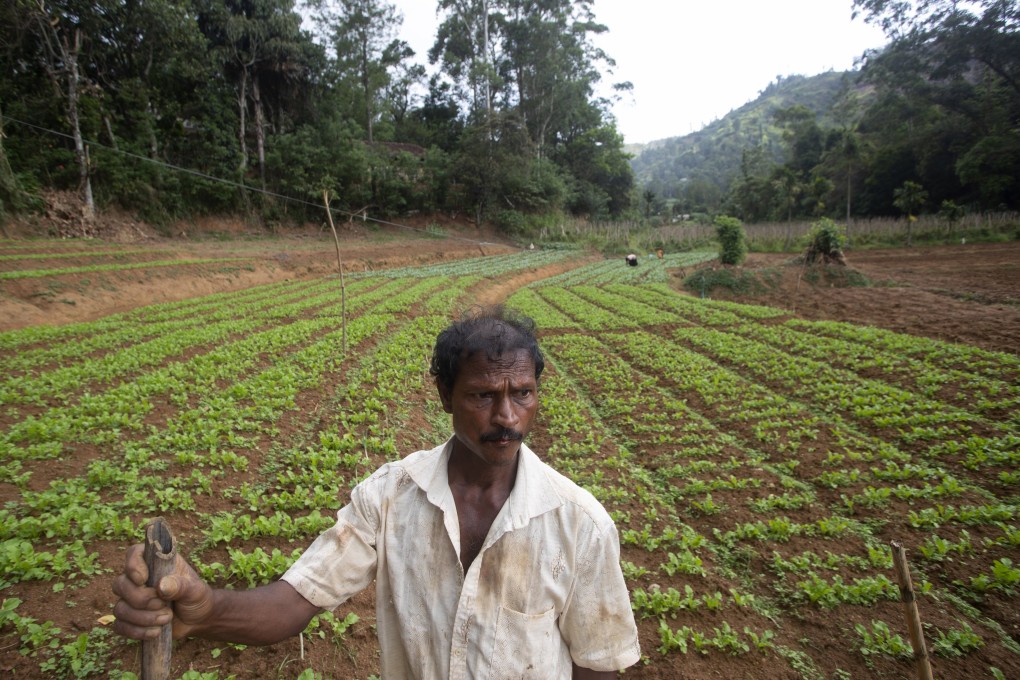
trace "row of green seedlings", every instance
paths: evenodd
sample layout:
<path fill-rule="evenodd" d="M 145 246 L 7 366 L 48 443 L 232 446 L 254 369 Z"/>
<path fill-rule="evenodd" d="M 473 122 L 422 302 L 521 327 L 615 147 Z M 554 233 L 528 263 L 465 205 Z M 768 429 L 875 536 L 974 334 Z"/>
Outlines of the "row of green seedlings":
<path fill-rule="evenodd" d="M 864 507 L 877 507 L 870 500 L 883 490 L 906 500 L 920 498 L 939 499 L 964 493 L 965 486 L 943 470 L 912 464 L 910 456 L 881 441 L 856 432 L 839 420 L 826 421 L 802 404 L 787 399 L 747 380 L 703 356 L 652 334 L 639 332 L 622 335 L 608 335 L 606 339 L 635 364 L 651 374 L 661 376 L 664 385 L 696 394 L 706 408 L 710 408 L 713 421 L 724 423 L 738 433 L 742 428 L 749 432 L 748 445 L 765 447 L 785 457 L 795 472 L 805 461 L 820 460 L 823 468 L 850 459 L 862 463 L 881 462 L 885 467 L 853 468 L 853 475 L 845 471 L 826 471 L 809 480 L 816 487 L 808 493 L 800 492 L 762 500 L 752 507 L 794 509 L 817 502 L 814 492 L 855 485 L 859 488 L 870 480 L 938 479 L 938 485 L 925 484 L 918 489 L 900 484 L 897 488 L 867 486 L 861 491 Z"/>
<path fill-rule="evenodd" d="M 800 359 L 755 342 L 712 330 L 685 328 L 676 330 L 674 337 L 725 360 L 741 371 L 778 386 L 806 403 L 814 403 L 827 417 L 842 417 L 851 422 L 855 420 L 878 431 L 895 429 L 895 438 L 904 445 L 927 446 L 913 462 L 917 469 L 921 460 L 932 460 L 934 465 L 952 470 L 952 477 L 942 473 L 938 484 L 922 483 L 914 490 L 902 486 L 886 490 L 872 487 L 864 497 L 848 499 L 848 510 L 853 511 L 857 501 L 874 506 L 884 506 L 894 495 L 906 501 L 924 500 L 937 503 L 954 496 L 971 501 L 994 501 L 1004 493 L 986 489 L 984 469 L 973 475 L 963 466 L 953 470 L 957 462 L 943 454 L 950 448 L 944 441 L 976 444 L 995 453 L 994 460 L 1010 460 L 1020 448 L 1020 439 L 1008 431 L 1009 427 L 947 405 L 915 396 L 908 392 L 871 380 L 863 380 L 848 372 L 830 368 L 821 362 Z M 1015 478 L 1012 470 L 1003 470 L 998 480 L 1008 491 Z M 977 427 L 990 435 L 974 434 Z"/>
<path fill-rule="evenodd" d="M 290 406 L 300 387 L 337 357 L 339 331 L 325 318 L 314 322 L 292 323 L 248 338 L 239 343 L 196 358 L 177 368 L 171 390 L 166 390 L 167 375 L 150 374 L 129 385 L 137 389 L 154 388 L 144 393 L 145 399 L 124 399 L 119 388 L 106 393 L 103 405 L 115 413 L 122 404 L 146 403 L 160 389 L 171 392 L 176 403 L 184 407 L 193 395 L 200 396 L 198 405 L 169 422 L 165 430 L 155 432 L 144 441 L 142 448 L 176 456 L 178 463 L 194 465 L 207 458 L 217 467 L 226 463 L 235 468 L 244 467 L 244 461 L 225 449 L 230 446 L 246 446 L 250 442 L 240 433 L 246 431 L 263 432 L 267 427 L 251 420 L 253 414 L 271 422 L 275 408 Z M 223 393 L 208 390 L 210 386 L 229 380 L 248 369 L 260 353 L 291 354 L 290 361 L 279 364 L 267 373 L 248 381 L 236 382 Z M 75 440 L 74 430 L 60 426 L 52 419 L 36 419 L 31 430 L 47 437 L 43 444 L 51 443 L 63 446 Z M 370 334 L 385 330 L 385 318 L 368 316 L 354 320 L 350 327 L 351 340 L 358 343 Z M 333 327 L 334 331 L 313 345 L 307 360 L 293 350 L 295 344 L 306 341 L 318 327 Z M 86 429 L 93 442 L 103 433 L 90 420 Z M 417 297 L 412 289 L 403 301 L 408 305 Z M 244 408 L 236 408 L 235 404 L 242 400 L 256 402 Z M 8 439 L 25 434 L 16 425 Z M 67 413 L 58 413 L 64 425 L 71 421 Z M 60 441 L 54 441 L 53 430 L 59 430 Z M 139 452 L 127 457 L 137 463 Z M 119 432 L 110 432 L 115 438 Z"/>
<path fill-rule="evenodd" d="M 395 278 L 407 278 L 442 277 L 453 278 L 469 276 L 496 277 L 504 274 L 547 266 L 576 256 L 578 252 L 567 250 L 537 250 L 535 251 L 522 251 L 504 255 L 470 258 L 426 266 L 409 267 L 369 272 L 356 272 L 349 275 L 352 279 L 367 276 L 379 276 Z"/>
<path fill-rule="evenodd" d="M 881 576 L 876 578 L 866 579 L 857 579 L 851 584 L 843 584 L 838 577 L 829 582 L 814 578 L 799 584 L 808 600 L 827 603 L 850 602 L 871 602 L 874 598 L 893 599 L 897 593 L 887 577 Z M 761 531 L 766 527 L 758 526 L 750 527 L 748 533 L 752 535 L 760 533 L 778 540 L 787 540 L 793 532 L 803 530 L 804 526 L 798 527 L 781 518 L 770 522 L 767 526 L 768 531 Z M 830 522 L 823 520 L 818 528 L 825 533 L 839 532 L 838 524 L 847 524 L 839 518 L 832 518 Z M 770 497 L 754 504 L 757 509 L 768 507 L 787 507 L 775 501 L 786 500 L 776 497 Z M 799 498 L 794 499 L 797 504 L 802 505 L 811 498 L 811 494 L 801 494 Z M 667 349 L 663 354 L 670 354 Z"/>
<path fill-rule="evenodd" d="M 220 339 L 206 340 L 201 336 L 235 325 L 237 334 L 249 333 L 288 316 L 298 319 L 336 300 L 336 291 L 320 285 L 318 290 L 304 286 L 292 291 L 282 291 L 277 288 L 261 295 L 221 299 L 210 309 L 198 310 L 171 320 L 154 321 L 141 318 L 131 324 L 131 333 L 121 329 L 86 340 L 74 337 L 27 352 L 21 351 L 9 361 L 0 361 L 8 370 L 8 377 L 0 383 L 0 403 L 46 403 L 54 400 L 67 401 L 66 393 L 75 394 L 74 386 L 92 383 L 108 384 L 117 378 L 161 363 L 170 357 L 209 342 L 218 343 Z M 368 282 L 364 282 L 353 292 L 351 313 L 372 303 Z M 54 370 L 42 370 L 37 366 L 44 361 L 60 362 Z M 106 352 L 100 357 L 90 356 L 88 349 L 102 349 Z M 17 368 L 34 367 L 31 375 L 19 374 Z M 70 354 L 76 346 L 82 347 L 77 354 Z M 120 341 L 116 346 L 110 340 Z"/>
<path fill-rule="evenodd" d="M 190 305 L 186 313 L 171 313 L 167 310 L 150 318 L 125 319 L 116 323 L 107 318 L 97 321 L 58 327 L 29 327 L 33 332 L 37 329 L 60 328 L 66 332 L 54 337 L 38 338 L 36 333 L 24 333 L 26 329 L 0 334 L 0 344 L 10 348 L 0 354 L 0 368 L 6 376 L 0 384 L 7 391 L 12 377 L 32 371 L 36 374 L 48 365 L 60 366 L 74 360 L 82 360 L 100 352 L 109 352 L 125 346 L 133 346 L 187 329 L 234 319 L 241 313 L 259 312 L 262 307 L 271 305 L 279 299 L 287 299 L 306 294 L 312 284 L 306 283 L 299 286 L 291 284 L 285 289 L 279 286 L 255 294 L 223 296 L 221 300 Z"/>
<path fill-rule="evenodd" d="M 61 275 L 134 270 L 214 264 L 230 262 L 252 262 L 251 258 L 233 258 L 212 258 L 169 260 L 161 260 L 133 263 L 111 264 L 100 264 L 75 267 L 57 268 L 30 270 L 17 270 L 0 272 L 0 280 L 10 280 L 32 278 L 42 278 Z"/>
<path fill-rule="evenodd" d="M 672 253 L 661 259 L 653 258 L 641 261 L 638 267 L 627 266 L 621 258 L 596 262 L 528 285 L 531 287 L 549 286 L 568 287 L 582 284 L 591 285 L 603 285 L 609 283 L 664 283 L 668 281 L 668 269 L 688 268 L 716 258 L 717 254 L 713 251 L 696 251 L 684 253 Z"/>
<path fill-rule="evenodd" d="M 245 305 L 280 294 L 285 295 L 305 289 L 315 283 L 286 281 L 243 290 L 219 293 L 206 296 L 156 304 L 130 311 L 111 315 L 93 321 L 55 326 L 32 326 L 0 334 L 0 352 L 18 352 L 12 356 L 4 356 L 3 361 L 15 360 L 28 348 L 39 345 L 38 351 L 46 352 L 52 343 L 66 342 L 53 345 L 58 348 L 81 344 L 84 355 L 95 350 L 135 342 L 151 336 L 146 330 L 161 323 L 178 321 L 187 324 L 212 314 L 232 313 L 230 304 Z M 118 334 L 124 334 L 123 340 L 118 342 Z M 212 316 L 214 320 L 222 317 Z"/>
<path fill-rule="evenodd" d="M 237 545 L 242 541 L 278 536 L 306 544 L 336 520 L 320 513 L 319 508 L 337 510 L 350 488 L 370 474 L 381 461 L 399 459 L 405 452 L 396 450 L 397 437 L 408 417 L 407 395 L 425 388 L 427 375 L 422 362 L 447 318 L 436 313 L 463 299 L 463 289 L 452 286 L 427 300 L 423 307 L 425 314 L 395 329 L 346 375 L 343 388 L 325 410 L 335 416 L 304 435 L 318 441 L 314 444 L 295 444 L 276 452 L 259 477 L 267 481 L 235 490 L 249 512 L 273 510 L 272 516 L 221 513 L 211 518 L 204 545 L 228 544 L 228 564 L 196 562 L 197 568 L 206 578 L 255 586 L 277 578 L 301 554 L 299 549 L 290 551 L 254 549 L 250 553 Z M 445 427 L 433 433 L 433 443 L 439 443 L 446 435 Z M 317 499 L 322 504 L 300 519 L 293 519 L 311 508 Z M 357 620 L 357 615 L 349 614 L 346 620 Z"/>
<path fill-rule="evenodd" d="M 674 577 L 679 580 L 717 578 L 723 570 L 706 564 L 702 559 L 706 547 L 713 555 L 718 553 L 704 535 L 679 520 L 673 510 L 677 499 L 671 487 L 632 461 L 626 469 L 628 474 L 648 485 L 646 489 L 633 481 L 617 492 L 601 493 L 600 479 L 588 487 L 610 507 L 628 507 L 630 502 L 636 501 L 646 506 L 643 528 L 633 527 L 628 511 L 612 510 L 621 526 L 622 544 L 665 555 L 655 578 Z M 610 397 L 601 390 L 591 393 L 589 399 L 601 419 L 638 423 L 627 406 L 628 395 L 642 395 L 634 401 L 649 401 L 649 393 L 655 390 L 645 383 L 634 385 L 625 366 L 613 366 L 612 359 L 593 361 L 594 352 L 590 346 L 570 347 L 572 340 L 590 341 L 582 336 L 558 336 L 545 341 L 546 350 L 570 373 L 578 375 L 586 385 L 613 386 L 604 391 L 619 391 Z M 729 597 L 714 589 L 697 596 L 685 583 L 683 595 L 677 588 L 632 588 L 635 612 L 641 617 L 652 616 L 660 617 L 660 635 L 666 640 L 677 635 L 665 622 L 665 616 L 675 617 L 685 611 L 712 611 L 725 606 L 746 607 L 763 617 L 762 631 L 745 630 L 746 644 L 759 648 L 754 637 L 771 639 L 770 630 L 764 620 L 778 615 L 744 588 L 747 584 L 732 583 Z M 664 404 L 646 403 L 649 413 L 660 413 L 667 422 L 682 422 L 698 418 L 677 410 L 660 410 Z M 711 424 L 698 423 L 682 436 L 690 444 L 696 436 L 711 437 Z M 625 574 L 632 580 L 649 575 L 645 568 L 624 562 Z M 704 455 L 725 454 L 726 448 L 707 440 Z M 619 429 L 624 441 L 634 436 L 633 428 L 621 425 Z M 632 444 L 638 450 L 646 450 L 641 441 Z M 675 648 L 664 642 L 663 654 Z M 670 408 L 677 409 L 682 405 L 670 403 Z M 701 647 L 702 653 L 712 647 Z M 662 530 L 653 528 L 658 523 Z"/>
<path fill-rule="evenodd" d="M 895 381 L 908 391 L 915 392 L 925 398 L 939 400 L 980 415 L 991 413 L 1014 411 L 1020 407 L 1020 387 L 995 378 L 872 347 L 866 344 L 797 330 L 787 325 L 765 327 L 759 324 L 747 324 L 730 329 L 736 333 L 770 345 L 788 353 L 822 362 L 857 373 L 865 372 L 880 373 L 883 381 Z"/>
<path fill-rule="evenodd" d="M 84 477 L 53 480 L 45 491 L 24 491 L 19 502 L 0 512 L 5 542 L 50 540 L 76 536 L 88 539 L 104 537 L 128 538 L 136 532 L 131 515 L 196 510 L 195 493 L 212 494 L 215 476 L 222 476 L 228 468 L 238 472 L 247 469 L 248 459 L 232 449 L 249 447 L 253 442 L 240 433 L 270 430 L 283 411 L 293 408 L 298 392 L 315 386 L 334 357 L 338 331 L 320 341 L 296 351 L 293 343 L 305 337 L 281 334 L 281 362 L 236 384 L 224 393 L 210 392 L 193 383 L 201 395 L 198 405 L 168 422 L 166 430 L 156 430 L 138 442 L 120 441 L 121 457 L 100 458 L 89 464 Z M 362 317 L 362 322 L 349 331 L 366 337 L 386 326 L 373 317 Z M 182 467 L 183 475 L 167 476 L 170 460 Z M 47 552 L 32 550 L 44 561 Z M 297 327 L 292 324 L 280 329 L 293 332 Z M 19 571 L 23 576 L 33 572 Z"/>
<path fill-rule="evenodd" d="M 238 556 L 237 564 L 242 573 L 280 573 L 289 562 L 282 561 L 280 555 L 271 554 L 266 556 L 257 556 L 253 557 Z M 316 533 L 329 524 L 313 514 L 310 520 L 291 522 L 299 531 L 303 531 L 306 535 L 310 533 Z M 148 512 L 154 508 L 150 508 L 141 503 L 134 503 L 139 499 L 130 493 L 125 493 L 123 502 L 124 508 L 117 508 L 122 512 L 133 504 L 135 510 Z M 105 476 L 100 480 L 104 485 L 117 483 L 117 471 L 107 463 L 104 468 Z M 276 523 L 272 519 L 261 522 L 256 520 L 253 524 L 260 530 L 267 530 L 272 531 Z M 449 294 L 438 295 L 436 305 L 441 306 L 449 304 Z M 380 327 L 384 329 L 386 324 L 379 324 L 377 319 L 373 322 L 365 325 L 374 331 L 378 331 Z M 89 559 L 94 558 L 94 554 L 90 556 L 78 556 L 79 560 L 89 569 Z M 269 378 L 263 387 L 270 386 L 277 382 L 278 375 Z M 90 477 L 96 472 L 95 466 L 105 461 L 97 461 L 90 469 Z M 228 413 L 230 409 L 224 406 L 216 411 L 221 414 Z M 29 568 L 22 569 L 19 564 L 18 570 L 29 575 Z M 155 509 L 163 512 L 171 508 L 164 506 Z M 191 505 L 177 507 L 176 509 L 191 509 Z M 132 532 L 129 524 L 127 527 L 122 527 L 128 533 Z M 93 508 L 101 507 L 102 503 L 93 503 Z M 266 571 L 266 563 L 270 564 L 270 571 Z M 277 514 L 274 519 L 278 521 L 281 515 Z M 311 364 L 318 364 L 319 360 L 313 360 Z M 129 460 L 130 464 L 138 461 L 137 459 Z M 46 556 L 44 552 L 34 554 Z M 40 572 L 34 576 L 44 576 Z M 197 462 L 189 459 L 189 463 Z M 196 471 L 192 470 L 192 478 Z M 278 396 L 276 402 L 280 404 Z M 335 344 L 335 336 L 332 343 Z M 258 388 L 253 391 L 259 392 Z M 98 497 L 93 499 L 99 501 Z M 279 522 L 286 525 L 286 522 Z"/>
<path fill-rule="evenodd" d="M 785 323 L 793 328 L 804 330 L 813 334 L 838 338 L 869 346 L 876 350 L 910 358 L 932 365 L 973 373 L 994 380 L 1002 380 L 1012 385 L 1020 375 L 1020 356 L 987 350 L 974 346 L 909 335 L 879 328 L 834 321 L 810 321 L 798 319 L 791 319 Z"/>
<path fill-rule="evenodd" d="M 174 251 L 169 249 L 135 250 L 122 250 L 90 251 L 62 252 L 58 253 L 34 253 L 0 254 L 0 262 L 14 262 L 30 260 L 81 258 L 112 257 L 118 259 L 137 255 L 150 256 Z"/>
<path fill-rule="evenodd" d="M 926 486 L 920 489 L 909 489 L 902 485 L 890 490 L 892 494 L 898 495 L 907 500 L 941 498 L 941 496 L 957 494 L 963 491 L 962 485 L 952 477 L 943 475 L 942 481 L 937 486 Z M 986 580 L 990 580 L 993 588 L 1006 589 L 1013 579 L 1012 564 L 1008 561 L 999 560 L 992 562 L 990 576 L 975 577 L 972 581 L 979 589 Z M 985 506 L 983 514 L 980 507 L 970 511 L 979 515 L 986 515 L 997 516 L 1001 508 L 997 506 Z M 882 473 L 899 472 L 899 466 L 894 462 L 886 462 L 886 468 Z M 804 500 L 811 497 L 803 495 L 793 499 L 794 503 L 803 504 Z M 886 594 L 890 595 L 892 591 L 887 583 L 884 583 Z M 918 466 L 912 466 L 908 465 L 907 468 L 914 468 L 913 473 Z M 772 505 L 772 499 L 767 499 L 768 504 Z M 671 354 L 667 349 L 663 354 L 667 355 Z M 774 499 L 785 503 L 785 499 Z M 831 591 L 832 585 L 825 586 Z M 663 369 L 661 365 L 653 369 Z M 874 489 L 870 486 L 868 492 Z M 730 395 L 735 398 L 736 394 Z"/>
<path fill-rule="evenodd" d="M 704 565 L 694 552 L 704 544 L 705 538 L 673 516 L 662 533 L 652 536 L 648 525 L 639 530 L 627 527 L 629 520 L 624 509 L 635 499 L 651 508 L 660 508 L 663 516 L 670 512 L 671 497 L 659 493 L 651 474 L 635 462 L 632 454 L 602 438 L 608 428 L 592 403 L 562 369 L 571 363 L 554 346 L 546 345 L 545 349 L 555 372 L 543 378 L 542 393 L 543 422 L 552 441 L 547 455 L 552 465 L 592 491 L 601 500 L 623 529 L 621 536 L 624 544 L 664 552 L 667 557 L 658 576 L 677 577 L 681 580 L 707 575 Z M 687 582 L 683 587 L 683 594 L 671 586 L 664 590 L 655 585 L 647 589 L 631 585 L 632 605 L 639 618 L 652 616 L 660 619 L 660 633 L 666 640 L 668 627 L 665 616 L 675 617 L 682 611 L 724 612 L 733 606 L 755 611 L 760 608 L 751 594 L 734 587 L 725 595 L 713 588 L 700 594 Z M 743 653 L 753 648 L 763 651 L 774 648 L 785 654 L 795 652 L 774 642 L 776 633 L 764 623 L 758 632 L 745 626 L 743 637 L 735 644 L 718 644 L 701 647 L 698 652 L 718 651 L 726 654 Z M 633 585 L 649 575 L 648 570 L 624 559 L 623 566 L 625 576 Z M 705 631 L 697 632 L 699 639 L 723 640 L 734 629 L 723 620 L 718 630 L 725 631 L 723 638 Z M 675 648 L 665 646 L 659 650 L 664 656 Z M 614 482 L 605 473 L 607 469 L 619 477 Z"/>
<path fill-rule="evenodd" d="M 243 318 L 203 328 L 194 328 L 182 333 L 187 339 L 180 340 L 182 348 L 196 349 L 199 345 L 244 333 L 249 336 L 183 362 L 172 362 L 98 395 L 84 394 L 76 404 L 63 408 L 53 408 L 37 416 L 31 414 L 13 426 L 0 437 L 0 449 L 13 464 L 22 459 L 52 458 L 60 455 L 66 442 L 75 440 L 78 435 L 93 443 L 107 443 L 106 434 L 115 440 L 122 429 L 139 429 L 141 421 L 152 407 L 151 400 L 163 397 L 180 406 L 186 405 L 193 395 L 201 393 L 254 365 L 260 355 L 280 352 L 297 342 L 300 336 L 308 337 L 338 326 L 337 317 L 324 313 L 311 320 L 292 321 L 289 327 L 272 324 L 281 312 L 288 314 L 296 312 L 295 307 L 321 308 L 322 298 L 312 297 L 305 302 L 248 308 Z M 351 315 L 381 299 L 388 309 L 411 304 L 421 292 L 420 284 L 407 286 L 397 293 L 390 284 L 380 295 L 377 288 L 352 299 Z M 129 347 L 121 352 L 108 355 L 97 363 L 117 366 L 117 357 L 125 357 L 123 373 L 128 374 L 137 364 L 138 353 Z M 91 362 L 85 360 L 79 378 L 90 373 L 88 366 Z M 40 393 L 31 392 L 29 402 Z M 110 420 L 113 428 L 102 428 Z M 434 286 L 440 284 L 439 280 L 431 280 Z M 253 333 L 256 328 L 269 329 Z"/>
<path fill-rule="evenodd" d="M 212 466 L 245 469 L 246 459 L 222 448 L 224 444 L 247 445 L 248 441 L 236 436 L 236 429 L 245 428 L 247 415 L 253 409 L 271 422 L 275 417 L 273 409 L 292 404 L 295 395 L 302 387 L 302 379 L 294 374 L 293 366 L 301 366 L 307 371 L 304 380 L 313 379 L 335 353 L 338 331 L 318 343 L 308 354 L 292 351 L 295 341 L 306 338 L 298 325 L 280 326 L 278 351 L 288 355 L 289 360 L 250 380 L 249 386 L 239 382 L 225 395 L 214 393 L 205 397 L 199 406 L 169 424 L 169 431 L 156 431 L 138 445 L 125 445 L 123 467 L 103 458 L 90 464 L 86 479 L 55 481 L 46 491 L 25 492 L 15 512 L 3 510 L 4 539 L 16 541 L 22 549 L 26 539 L 63 537 L 72 534 L 89 537 L 131 534 L 134 528 L 129 519 L 125 521 L 124 511 L 146 512 L 193 509 L 190 487 L 209 492 L 212 482 L 197 466 L 200 458 L 208 458 Z M 159 472 L 165 469 L 167 455 L 175 455 L 178 462 L 192 466 L 189 477 L 171 479 L 169 483 L 161 476 L 143 472 Z M 232 357 L 245 361 L 267 347 L 256 342 L 243 345 Z M 178 384 L 176 394 L 187 395 L 189 386 L 198 396 L 207 393 L 210 382 L 194 381 L 189 385 Z M 112 488 L 122 491 L 122 499 L 113 506 L 101 502 L 98 490 Z M 366 318 L 361 325 L 361 336 L 384 329 L 378 318 Z M 258 400 L 251 408 L 236 408 L 237 400 L 255 395 Z M 232 366 L 226 355 L 222 354 L 207 365 L 219 368 Z M 38 561 L 49 561 L 46 553 L 40 551 Z M 50 430 L 51 421 L 40 428 L 41 433 Z M 216 375 L 220 379 L 231 374 L 229 370 Z M 19 557 L 21 565 L 26 559 L 23 548 Z M 351 330 L 357 340 L 359 332 L 355 325 Z M 14 573 L 32 574 L 27 568 Z M 209 451 L 208 456 L 197 454 L 203 450 Z M 191 376 L 202 375 L 197 369 Z"/>
<path fill-rule="evenodd" d="M 696 389 L 708 403 L 713 403 L 724 417 L 729 411 L 731 421 L 753 422 L 758 442 L 769 441 L 776 425 L 780 428 L 793 426 L 790 420 L 805 419 L 807 427 L 777 435 L 776 447 L 780 452 L 787 448 L 792 432 L 795 443 L 803 438 L 814 439 L 818 429 L 818 419 L 808 411 L 730 373 L 706 359 L 646 333 L 639 345 L 617 342 L 627 356 L 655 374 L 675 376 L 684 389 Z M 851 513 L 857 507 L 884 507 L 892 497 L 914 504 L 918 499 L 937 502 L 972 491 L 989 496 L 984 490 L 962 483 L 943 469 L 911 462 L 909 456 L 880 441 L 874 441 L 848 430 L 837 421 L 828 426 L 842 443 L 838 451 L 828 450 L 826 461 L 841 461 L 849 456 L 858 457 L 870 448 L 875 457 L 884 460 L 885 467 L 872 467 L 870 473 L 875 479 L 886 483 L 905 479 L 934 479 L 939 483 L 912 487 L 901 484 L 878 487 L 868 485 L 859 494 L 841 499 Z M 766 498 L 751 505 L 757 509 L 767 507 L 797 508 L 814 501 L 811 493 Z M 1002 508 L 997 504 L 974 507 L 967 511 L 985 523 L 1001 518 Z M 998 560 L 992 563 L 992 573 L 1001 575 L 994 583 L 1000 590 L 1011 572 Z M 836 483 L 839 478 L 822 476 L 818 479 L 824 487 Z M 764 415 L 783 415 L 783 419 L 767 418 L 755 423 L 756 411 Z M 973 583 L 980 589 L 982 580 L 978 577 Z M 918 511 L 912 509 L 910 517 L 917 516 Z M 989 440 L 980 440 L 984 446 L 989 446 Z M 855 473 L 854 482 L 863 477 Z M 728 382 L 729 389 L 719 389 Z M 838 485 L 846 485 L 845 477 Z M 714 509 L 708 497 L 708 507 Z M 788 450 L 796 452 L 796 445 Z"/>
<path fill-rule="evenodd" d="M 730 333 L 711 329 L 681 328 L 672 335 L 676 340 L 690 345 L 739 371 L 782 390 L 803 401 L 816 404 L 824 412 L 842 415 L 889 434 L 906 444 L 938 441 L 945 438 L 964 438 L 979 429 L 998 435 L 1008 434 L 1008 429 L 961 409 L 911 393 L 876 380 L 864 379 L 849 371 L 833 368 L 826 363 L 787 354 L 767 345 Z"/>

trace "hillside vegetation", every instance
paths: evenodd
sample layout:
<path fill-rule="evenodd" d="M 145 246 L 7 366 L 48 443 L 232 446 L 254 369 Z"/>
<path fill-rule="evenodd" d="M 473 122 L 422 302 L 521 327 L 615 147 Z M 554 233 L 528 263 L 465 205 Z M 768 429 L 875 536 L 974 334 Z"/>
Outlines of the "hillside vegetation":
<path fill-rule="evenodd" d="M 755 100 L 697 133 L 656 143 L 631 161 L 650 212 L 663 212 L 663 198 L 674 214 L 727 212 L 749 222 L 821 217 L 903 216 L 910 220 L 921 214 L 937 214 L 951 224 L 968 212 L 1015 210 L 1020 204 L 1020 3 L 988 0 L 961 4 L 947 0 L 919 3 L 892 3 L 881 0 L 856 0 L 853 7 L 866 21 L 880 25 L 891 41 L 884 49 L 865 54 L 860 71 L 778 79 Z"/>
<path fill-rule="evenodd" d="M 635 156 L 631 162 L 638 184 L 660 196 L 670 198 L 687 197 L 693 204 L 710 205 L 721 200 L 740 168 L 743 155 L 748 149 L 761 148 L 766 159 L 778 163 L 785 157 L 783 131 L 775 119 L 776 112 L 795 105 L 804 106 L 819 117 L 827 118 L 833 105 L 848 86 L 856 83 L 858 74 L 851 72 L 828 72 L 820 75 L 780 77 L 764 89 L 757 98 L 698 131 L 683 136 L 669 138 L 638 147 L 627 147 Z"/>

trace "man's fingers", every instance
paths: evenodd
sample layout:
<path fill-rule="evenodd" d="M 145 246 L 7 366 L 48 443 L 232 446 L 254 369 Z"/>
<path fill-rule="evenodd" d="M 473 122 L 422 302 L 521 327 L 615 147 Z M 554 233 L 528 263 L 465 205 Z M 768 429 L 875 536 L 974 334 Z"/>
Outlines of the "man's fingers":
<path fill-rule="evenodd" d="M 140 627 L 119 619 L 114 622 L 112 628 L 117 634 L 130 639 L 140 640 L 153 639 L 159 636 L 162 627 Z"/>
<path fill-rule="evenodd" d="M 116 619 L 113 626 L 114 630 L 120 634 L 133 639 L 147 639 L 155 637 L 159 634 L 161 627 L 171 622 L 173 617 L 170 609 L 165 607 L 157 610 L 144 610 L 132 608 L 125 600 L 119 600 L 115 606 L 113 612 Z"/>
<path fill-rule="evenodd" d="M 121 574 L 115 578 L 112 587 L 112 592 L 134 609 L 154 611 L 162 609 L 168 609 L 166 602 L 160 599 L 156 589 L 148 587 L 135 585 L 127 575 Z"/>
<path fill-rule="evenodd" d="M 126 552 L 124 573 L 136 586 L 145 586 L 148 576 L 148 570 L 144 558 L 144 546 L 141 544 L 137 544 L 130 547 Z"/>
<path fill-rule="evenodd" d="M 176 600 L 181 594 L 181 580 L 174 575 L 170 575 L 161 579 L 158 585 L 158 593 L 160 597 L 168 601 Z"/>

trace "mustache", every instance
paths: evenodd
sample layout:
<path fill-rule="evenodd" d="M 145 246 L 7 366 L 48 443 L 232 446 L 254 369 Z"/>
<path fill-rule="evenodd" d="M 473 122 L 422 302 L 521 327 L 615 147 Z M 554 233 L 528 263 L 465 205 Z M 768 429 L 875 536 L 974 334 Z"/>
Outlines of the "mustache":
<path fill-rule="evenodd" d="M 492 432 L 486 433 L 481 436 L 481 441 L 486 442 L 490 442 L 504 440 L 512 440 L 519 441 L 523 440 L 524 434 L 511 428 L 500 428 L 500 429 Z"/>

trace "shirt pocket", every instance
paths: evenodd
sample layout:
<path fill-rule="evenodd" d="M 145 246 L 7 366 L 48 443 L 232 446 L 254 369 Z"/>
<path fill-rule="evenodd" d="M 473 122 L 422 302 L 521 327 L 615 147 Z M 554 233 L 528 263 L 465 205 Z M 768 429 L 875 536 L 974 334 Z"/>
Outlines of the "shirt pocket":
<path fill-rule="evenodd" d="M 504 678 L 546 680 L 563 676 L 562 670 L 563 658 L 563 642 L 557 624 L 557 616 L 555 608 L 539 614 L 525 614 L 500 605 L 497 617 L 494 645 L 489 674 L 490 680 L 500 680 Z"/>

